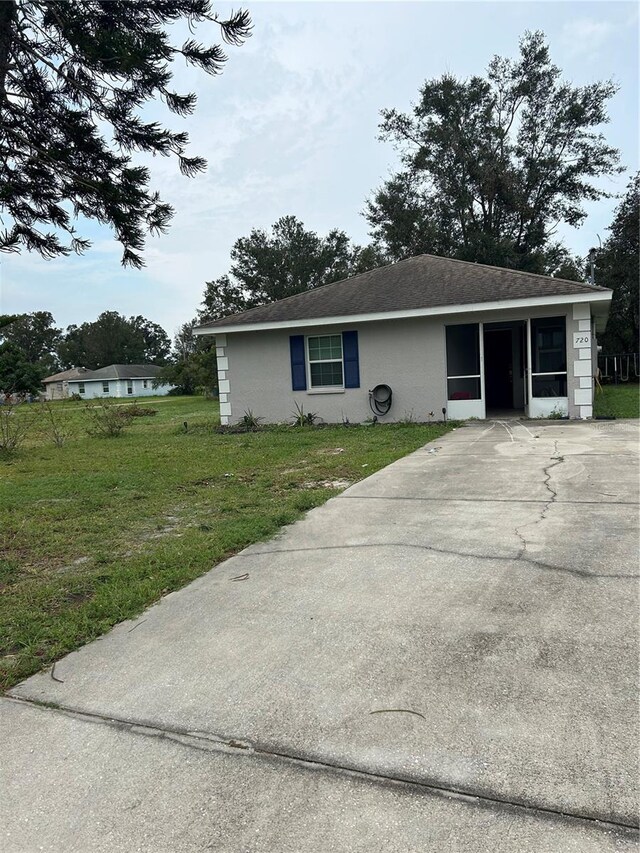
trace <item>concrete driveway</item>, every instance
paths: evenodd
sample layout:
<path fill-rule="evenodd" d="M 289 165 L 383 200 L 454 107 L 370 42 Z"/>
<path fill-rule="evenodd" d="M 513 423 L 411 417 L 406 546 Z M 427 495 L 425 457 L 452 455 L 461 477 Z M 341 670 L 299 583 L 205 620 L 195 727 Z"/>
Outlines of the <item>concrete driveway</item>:
<path fill-rule="evenodd" d="M 249 548 L 143 614 L 59 662 L 55 670 L 29 678 L 2 701 L 2 851 L 37 851 L 373 851 L 557 851 L 561 853 L 636 849 L 638 706 L 638 423 L 484 423 L 465 426 L 362 481 L 269 541 Z"/>

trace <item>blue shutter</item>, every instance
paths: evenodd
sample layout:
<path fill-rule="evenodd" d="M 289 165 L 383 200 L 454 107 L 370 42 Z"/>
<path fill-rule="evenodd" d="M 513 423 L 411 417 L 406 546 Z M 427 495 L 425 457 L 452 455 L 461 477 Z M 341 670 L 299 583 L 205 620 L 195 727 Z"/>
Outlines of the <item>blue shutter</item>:
<path fill-rule="evenodd" d="M 305 342 L 303 335 L 294 335 L 289 337 L 290 343 L 291 371 L 292 381 L 292 389 L 295 391 L 302 390 L 306 390 Z"/>
<path fill-rule="evenodd" d="M 344 380 L 345 388 L 360 388 L 358 343 L 358 335 L 357 331 L 347 331 L 342 333 L 344 368 Z"/>

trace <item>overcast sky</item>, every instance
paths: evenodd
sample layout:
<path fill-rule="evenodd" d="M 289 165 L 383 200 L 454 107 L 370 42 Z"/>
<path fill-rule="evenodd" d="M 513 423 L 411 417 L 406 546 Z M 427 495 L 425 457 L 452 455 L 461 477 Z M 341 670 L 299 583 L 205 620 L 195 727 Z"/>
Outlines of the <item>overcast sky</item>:
<path fill-rule="evenodd" d="M 190 151 L 208 158 L 208 173 L 192 179 L 180 176 L 175 162 L 161 158 L 151 161 L 153 184 L 177 210 L 169 234 L 148 241 L 144 271 L 123 270 L 119 263 L 121 251 L 108 229 L 86 222 L 81 230 L 95 245 L 85 256 L 44 261 L 33 255 L 3 256 L 0 260 L 1 312 L 51 311 L 60 327 L 92 320 L 103 310 L 116 310 L 128 316 L 141 314 L 163 326 L 170 334 L 195 315 L 206 281 L 227 272 L 232 243 L 255 227 L 267 228 L 280 216 L 293 213 L 318 232 L 341 227 L 357 242 L 368 242 L 367 224 L 361 214 L 367 195 L 385 179 L 396 163 L 391 145 L 376 140 L 380 108 L 408 108 L 424 79 L 448 72 L 461 77 L 483 73 L 492 55 L 516 56 L 519 37 L 527 30 L 542 29 L 549 39 L 552 59 L 575 85 L 611 77 L 621 88 L 610 104 L 611 122 L 604 131 L 610 143 L 620 148 L 626 172 L 605 184 L 613 191 L 622 192 L 631 173 L 638 169 L 638 15 L 636 2 L 446 2 L 270 3 L 252 0 L 242 5 L 250 10 L 254 23 L 253 36 L 242 48 L 230 48 L 225 73 L 215 79 L 176 63 L 175 90 L 198 92 L 196 115 L 185 120 L 169 115 L 158 105 L 148 112 L 191 134 Z M 600 234 L 603 241 L 616 201 L 589 205 L 589 216 L 580 230 L 566 229 L 562 235 L 572 250 L 584 255 Z M 217 29 L 201 26 L 196 35 L 204 42 L 216 39 Z M 216 2 L 213 7 L 223 15 L 232 6 Z"/>

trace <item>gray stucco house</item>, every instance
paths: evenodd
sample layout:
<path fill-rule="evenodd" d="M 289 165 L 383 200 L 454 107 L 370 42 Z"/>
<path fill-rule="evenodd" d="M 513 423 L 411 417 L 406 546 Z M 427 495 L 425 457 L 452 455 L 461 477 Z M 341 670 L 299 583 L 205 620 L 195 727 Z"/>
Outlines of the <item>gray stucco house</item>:
<path fill-rule="evenodd" d="M 215 336 L 222 424 L 234 423 L 249 409 L 269 422 L 287 421 L 298 404 L 329 422 L 362 421 L 375 414 L 382 421 L 395 421 L 409 416 L 424 421 L 430 411 L 440 418 L 444 407 L 450 419 L 480 418 L 519 413 L 534 418 L 558 413 L 573 418 L 591 418 L 597 349 L 595 336 L 605 329 L 612 293 L 609 289 L 582 283 L 428 255 L 421 255 L 200 326 L 194 334 Z M 392 392 L 391 404 L 376 405 L 369 393 L 377 386 L 389 386 Z M 389 397 L 384 387 L 377 395 L 381 401 Z"/>

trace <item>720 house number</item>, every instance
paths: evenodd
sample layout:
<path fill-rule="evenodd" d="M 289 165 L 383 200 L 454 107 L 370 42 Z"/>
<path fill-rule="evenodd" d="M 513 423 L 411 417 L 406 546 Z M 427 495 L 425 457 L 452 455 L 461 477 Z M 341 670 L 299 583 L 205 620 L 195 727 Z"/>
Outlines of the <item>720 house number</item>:
<path fill-rule="evenodd" d="M 585 333 L 574 333 L 574 348 L 591 347 L 591 332 Z"/>

